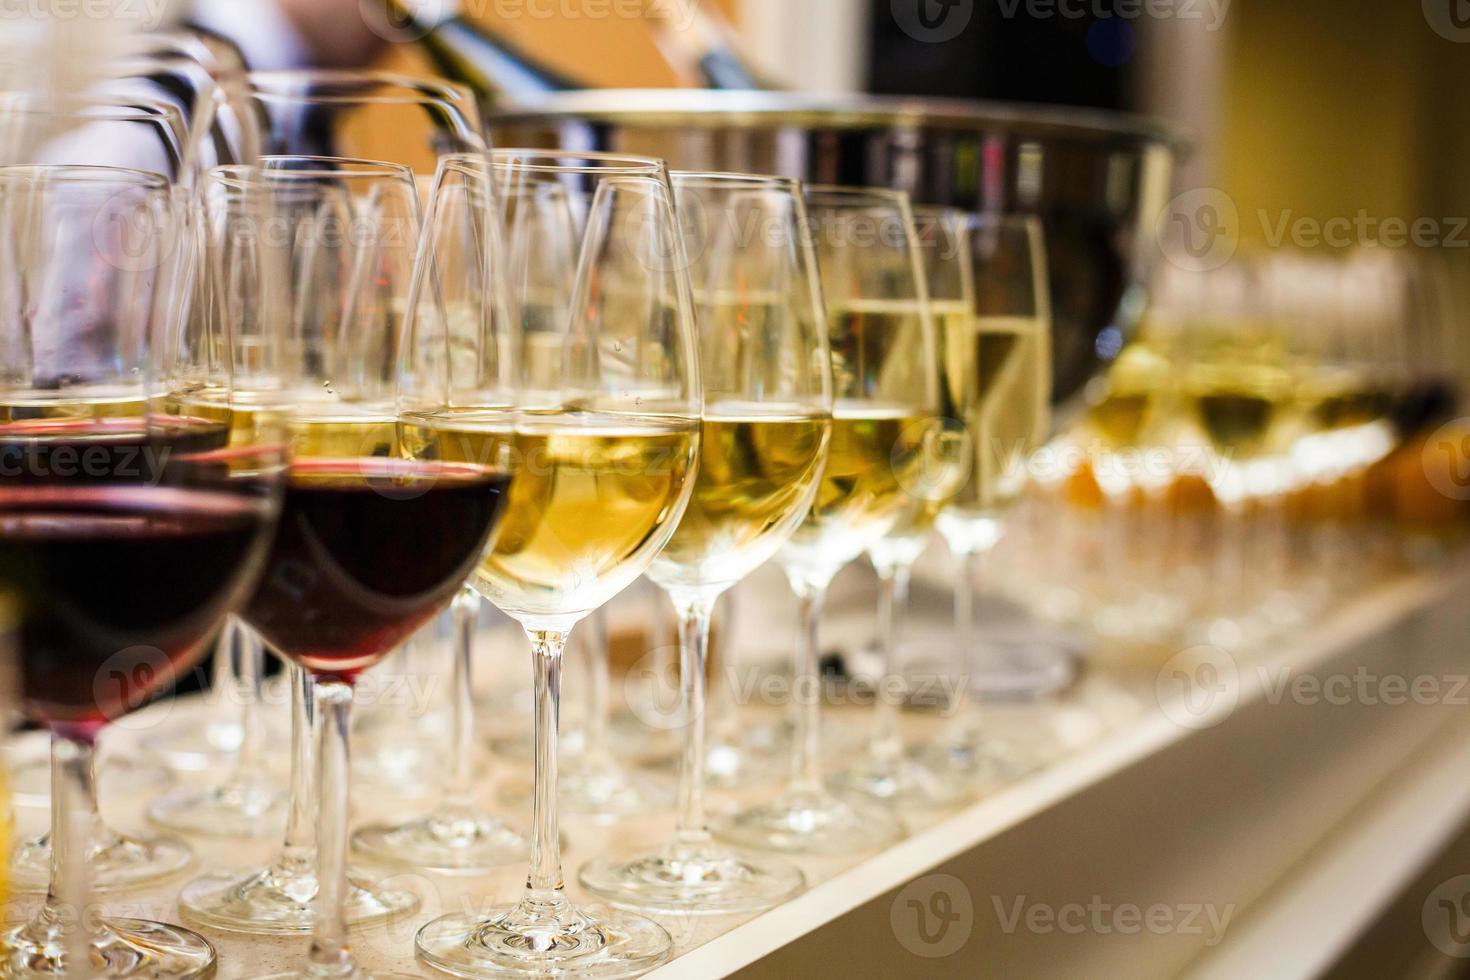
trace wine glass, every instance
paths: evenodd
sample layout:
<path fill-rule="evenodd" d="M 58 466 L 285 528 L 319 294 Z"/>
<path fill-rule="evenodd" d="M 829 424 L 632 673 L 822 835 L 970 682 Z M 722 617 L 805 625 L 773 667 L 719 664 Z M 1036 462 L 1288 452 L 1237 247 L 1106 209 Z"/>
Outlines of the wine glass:
<path fill-rule="evenodd" d="M 191 977 L 212 974 L 216 952 L 200 935 L 175 926 L 137 919 L 97 920 L 90 911 L 93 865 L 119 847 L 97 820 L 92 749 L 101 730 L 194 665 L 224 614 L 238 605 L 257 576 L 278 510 L 284 444 L 265 426 L 252 441 L 229 445 L 233 404 L 231 369 L 191 316 L 180 268 L 181 198 L 161 175 L 101 166 L 43 166 L 0 169 L 0 238 L 7 253 L 0 265 L 0 307 L 8 310 L 0 431 L 0 584 L 17 601 L 23 708 L 53 733 L 52 880 L 40 913 L 4 937 L 10 975 L 50 975 Z"/>
<path fill-rule="evenodd" d="M 171 204 L 170 214 L 184 221 L 182 205 L 190 175 L 185 165 L 189 133 L 176 107 L 138 96 L 121 102 L 106 94 L 23 100 L 6 108 L 11 134 L 25 150 L 26 157 L 47 166 L 107 167 L 118 166 L 160 174 L 180 200 Z M 142 837 L 118 834 L 93 813 L 95 832 L 88 859 L 93 873 L 93 887 L 103 891 L 134 886 L 178 873 L 193 861 L 193 852 L 183 840 L 170 837 Z M 22 888 L 43 888 L 51 876 L 50 834 L 20 844 L 11 857 L 11 883 Z M 174 280 L 188 270 L 174 261 L 187 254 L 182 242 L 169 254 L 170 263 L 164 267 L 171 282 L 156 288 L 160 306 L 186 301 L 184 282 Z M 76 247 L 82 252 L 92 247 L 87 227 L 72 221 L 64 231 L 77 237 Z M 95 411 L 100 415 L 112 410 L 101 406 Z"/>
<path fill-rule="evenodd" d="M 258 641 L 232 615 L 214 648 L 212 690 L 202 705 L 172 714 L 168 725 L 145 740 L 151 752 L 172 766 L 196 770 L 223 767 L 234 757 L 225 780 L 212 787 L 179 789 L 153 801 L 148 808 L 149 821 L 166 829 L 210 836 L 241 837 L 264 836 L 276 831 L 284 811 L 285 795 L 272 779 L 264 751 L 265 729 L 260 716 L 258 690 L 265 655 Z M 260 143 L 254 115 L 247 111 L 243 68 L 221 64 L 192 37 L 142 35 L 129 39 L 130 52 L 110 67 L 109 90 L 145 94 L 178 107 L 189 132 L 184 168 L 192 185 L 213 166 L 256 162 Z M 202 317 L 207 309 L 206 238 L 202 228 L 202 203 L 195 197 L 188 210 L 188 244 L 195 263 L 193 309 Z M 239 716 L 219 720 L 219 705 L 238 703 Z"/>
<path fill-rule="evenodd" d="M 400 408 L 407 401 L 410 413 L 424 414 L 413 402 L 435 395 L 447 403 L 433 412 L 434 418 L 406 427 L 408 454 L 453 459 L 468 458 L 470 433 L 476 426 L 501 433 L 500 443 L 485 442 L 482 452 L 508 450 L 513 387 L 501 376 L 511 370 L 514 335 L 504 321 L 508 314 L 501 300 L 508 271 L 504 257 L 496 252 L 501 240 L 487 163 L 478 155 L 444 156 L 430 201 L 423 248 L 418 262 L 419 290 L 407 365 L 410 372 L 401 381 Z M 405 823 L 372 824 L 353 833 L 352 850 L 378 861 L 451 873 L 474 873 L 530 856 L 528 842 L 475 802 L 473 690 L 471 680 L 473 642 L 482 598 L 466 586 L 454 600 L 454 659 L 452 728 L 448 752 L 450 781 L 437 808 L 428 816 Z M 467 430 L 452 437 L 443 428 L 449 415 Z"/>
<path fill-rule="evenodd" d="M 234 166 L 213 171 L 204 189 L 214 303 L 211 316 L 230 326 L 237 339 L 234 355 L 245 378 L 240 393 L 274 409 L 288 393 L 293 471 L 299 475 L 321 460 L 396 457 L 392 350 L 409 283 L 418 231 L 417 192 L 411 171 L 401 165 L 336 158 L 272 156 L 263 159 L 260 172 Z M 309 672 L 292 655 L 296 638 L 271 648 L 293 659 L 291 801 L 285 846 L 279 858 L 267 868 L 248 872 L 213 871 L 186 884 L 178 900 L 187 919 L 217 928 L 268 934 L 300 934 L 310 931 L 317 915 L 311 902 L 325 885 L 315 868 L 319 849 L 339 842 L 318 839 L 312 824 L 319 808 L 313 802 L 314 764 L 310 747 L 314 687 Z M 354 875 L 348 886 L 346 913 L 351 923 L 375 921 L 416 909 L 418 897 Z M 257 614 L 243 613 L 247 625 L 271 639 Z M 371 650 L 362 657 L 374 661 L 387 651 Z M 397 624 L 384 624 L 384 633 L 399 634 Z M 366 624 L 374 619 L 355 613 Z"/>
<path fill-rule="evenodd" d="M 1008 513 L 1017 505 L 1028 483 L 1030 457 L 1045 439 L 1050 423 L 1050 305 L 1041 225 L 1033 216 L 966 215 L 965 228 L 973 269 L 974 313 L 968 322 L 968 332 L 948 340 L 953 357 L 949 364 L 952 397 L 971 438 L 973 458 L 965 484 L 940 513 L 936 523 L 949 548 L 964 566 L 954 591 L 958 660 L 953 671 L 963 679 L 994 667 L 970 661 L 979 641 L 974 614 L 974 591 L 985 556 L 1001 538 Z M 1008 770 L 1025 766 L 1010 748 L 983 738 L 962 705 L 955 705 L 947 732 L 911 753 L 932 772 L 953 775 L 960 783 L 991 775 L 1002 762 Z M 1002 662 L 997 673 L 1003 678 L 1008 666 Z M 1020 651 L 998 651 L 1015 657 Z M 1020 669 L 1023 679 L 1032 672 Z"/>
<path fill-rule="evenodd" d="M 935 336 L 910 202 L 903 192 L 860 188 L 812 188 L 806 193 L 826 304 L 834 390 L 833 433 L 818 495 L 805 520 L 780 551 L 779 560 L 799 604 L 801 620 L 793 694 L 795 732 L 790 783 L 778 798 L 718 821 L 715 832 L 729 842 L 754 847 L 811 853 L 848 854 L 894 841 L 903 834 L 902 824 L 888 809 L 861 799 L 833 794 L 824 785 L 820 761 L 818 724 L 820 697 L 818 627 L 826 589 L 839 570 L 892 530 L 910 503 L 905 488 L 921 485 L 924 449 L 943 413 Z"/>
<path fill-rule="evenodd" d="M 673 839 L 662 850 L 630 859 L 598 858 L 583 867 L 578 878 L 590 891 L 624 905 L 657 910 L 714 914 L 755 910 L 777 904 L 803 887 L 801 870 L 780 858 L 738 854 L 712 842 L 705 810 L 705 690 L 711 617 L 718 597 L 773 556 L 810 511 L 820 480 L 830 433 L 831 371 L 820 282 L 799 183 L 785 178 L 675 172 L 672 178 L 682 216 L 703 225 L 702 248 L 690 256 L 700 328 L 700 359 L 705 397 L 699 473 L 691 502 L 673 539 L 650 567 L 649 577 L 669 594 L 679 619 L 684 750 L 680 778 L 678 825 Z"/>
<path fill-rule="evenodd" d="M 534 666 L 536 743 L 532 863 L 522 900 L 479 915 L 450 914 L 424 925 L 416 939 L 418 955 L 429 965 L 459 976 L 633 976 L 663 962 L 672 947 L 670 936 L 653 921 L 607 907 L 572 905 L 563 891 L 557 809 L 557 723 L 563 650 L 573 626 L 641 576 L 675 532 L 694 486 L 701 404 L 696 329 L 687 268 L 668 174 L 661 161 L 639 157 L 516 150 L 492 152 L 492 178 L 506 216 L 507 237 L 563 234 L 560 213 L 537 205 L 555 187 L 578 203 L 578 260 L 573 278 L 551 293 L 528 292 L 513 274 L 512 308 L 520 310 L 523 350 L 523 409 L 512 436 L 517 468 L 507 521 L 493 551 L 471 580 L 477 589 L 527 630 Z"/>
<path fill-rule="evenodd" d="M 882 681 L 874 701 L 874 717 L 865 759 L 833 776 L 832 785 L 902 807 L 928 808 L 955 805 L 974 791 L 965 783 L 940 778 L 906 754 L 898 723 L 900 702 L 889 693 L 900 688 L 903 670 L 899 661 L 913 565 L 929 546 L 937 519 L 965 483 L 974 456 L 964 419 L 965 396 L 976 380 L 966 376 L 966 343 L 973 337 L 974 289 L 969 237 L 964 212 L 943 208 L 915 208 L 916 232 L 936 330 L 943 394 L 942 417 L 921 448 L 920 470 L 901 487 L 908 500 L 900 517 L 887 534 L 868 545 L 867 554 L 879 578 L 878 627 L 883 666 Z"/>
<path fill-rule="evenodd" d="M 559 738 L 558 807 L 561 814 L 604 823 L 668 807 L 674 800 L 666 782 L 628 768 L 613 754 L 607 739 L 610 635 L 605 609 L 598 608 L 568 648 L 571 661 L 585 679 L 580 726 Z M 567 314 L 555 308 L 567 296 L 566 284 L 574 280 L 579 260 L 578 223 L 587 203 L 576 189 L 548 184 L 514 201 L 515 214 L 508 243 L 508 260 L 527 300 L 522 306 L 530 322 Z M 559 358 L 562 339 L 555 331 L 533 329 L 527 335 L 527 355 L 542 365 L 547 357 Z M 528 806 L 534 794 L 533 781 L 511 782 L 501 789 L 500 800 L 505 806 Z M 495 743 L 502 752 L 517 748 L 512 740 Z M 531 756 L 534 740 L 525 746 L 525 756 Z"/>
<path fill-rule="evenodd" d="M 440 463 L 406 457 L 395 401 L 399 323 L 409 291 L 418 231 L 418 192 L 411 170 L 399 165 L 334 158 L 267 158 L 263 171 L 225 170 L 221 178 L 238 234 L 259 260 L 247 273 L 259 287 L 254 313 L 269 330 L 265 354 L 280 346 L 281 402 L 292 430 L 292 456 L 280 525 L 260 584 L 242 614 L 269 646 L 312 675 L 317 711 L 319 803 L 316 838 L 318 888 L 308 964 L 296 977 L 362 976 L 347 945 L 350 715 L 357 678 L 445 608 L 478 562 L 505 509 L 510 473 L 491 462 Z M 292 280 L 289 269 L 309 278 Z"/>
<path fill-rule="evenodd" d="M 249 77 L 249 112 L 258 122 L 264 153 L 288 159 L 303 148 L 337 148 L 411 168 L 426 166 L 432 174 L 436 156 L 482 149 L 478 110 L 471 94 L 457 85 L 376 72 L 290 71 L 252 73 Z M 291 693 L 291 742 L 292 778 L 283 851 L 278 860 L 247 875 L 215 874 L 193 883 L 180 896 L 184 915 L 215 927 L 269 933 L 305 933 L 311 930 L 311 897 L 317 889 L 312 858 L 313 768 L 310 761 L 311 683 L 305 672 L 288 664 Z M 356 877 L 348 905 L 349 922 L 361 923 L 383 918 L 401 910 L 405 896 L 393 890 L 375 894 L 372 882 Z M 374 141 L 373 134 L 391 130 L 391 142 Z"/>

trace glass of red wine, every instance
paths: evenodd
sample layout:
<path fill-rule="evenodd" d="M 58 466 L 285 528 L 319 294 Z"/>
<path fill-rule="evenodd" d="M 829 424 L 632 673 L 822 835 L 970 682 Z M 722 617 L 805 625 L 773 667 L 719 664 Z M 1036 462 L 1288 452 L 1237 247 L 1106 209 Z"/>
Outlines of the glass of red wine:
<path fill-rule="evenodd" d="M 234 404 L 230 366 L 200 334 L 201 321 L 190 316 L 178 189 L 157 173 L 88 166 L 0 167 L 0 296 L 6 340 L 0 344 L 0 589 L 17 608 L 22 706 L 30 719 L 49 728 L 53 739 L 51 887 L 38 915 L 4 937 L 8 975 L 193 977 L 212 973 L 216 954 L 206 939 L 179 927 L 145 920 L 101 918 L 91 903 L 91 859 L 108 846 L 96 816 L 93 756 L 96 739 L 107 723 L 135 709 L 195 663 L 226 613 L 246 598 L 260 570 L 279 506 L 285 443 L 265 425 L 251 442 L 230 443 Z"/>
<path fill-rule="evenodd" d="M 381 72 L 308 71 L 256 72 L 248 75 L 248 114 L 259 122 L 262 149 L 277 170 L 290 165 L 291 155 L 305 153 L 346 158 L 369 157 L 432 173 L 439 155 L 482 149 L 479 114 L 473 95 L 453 84 Z M 295 665 L 288 666 L 292 705 L 291 746 L 292 774 L 283 847 L 276 861 L 245 873 L 224 871 L 206 875 L 187 885 L 179 898 L 183 914 L 191 921 L 217 928 L 261 934 L 307 934 L 313 927 L 313 897 L 317 891 L 314 833 L 314 769 L 310 762 L 311 679 Z M 369 878 L 353 874 L 348 895 L 348 919 L 354 926 L 379 921 L 415 907 L 412 895 L 382 887 Z M 395 721 L 393 734 L 400 756 L 411 738 Z M 253 266 L 247 261 L 223 265 L 224 275 L 237 275 Z M 254 350 L 237 351 L 237 360 L 249 363 L 259 358 Z M 391 131 L 391 146 L 379 139 L 369 146 L 364 138 Z M 189 735 L 175 733 L 167 741 L 176 746 Z M 217 188 L 216 205 L 229 196 Z M 216 213 L 215 234 L 222 220 Z M 254 639 L 254 630 L 241 630 Z"/>
<path fill-rule="evenodd" d="M 285 414 L 292 446 L 282 517 L 259 585 L 242 613 L 270 648 L 312 676 L 316 719 L 318 800 L 316 834 L 317 883 L 311 949 L 301 976 L 360 977 L 347 944 L 349 724 L 355 681 L 448 605 L 480 560 L 505 508 L 510 472 L 497 462 L 420 460 L 405 456 L 395 397 L 403 316 L 419 237 L 418 192 L 411 170 L 400 165 L 338 158 L 266 157 L 260 169 L 226 168 L 216 171 L 207 190 L 230 271 L 226 293 L 241 300 L 231 315 L 243 337 L 260 337 L 264 374 L 282 383 L 257 393 L 265 410 Z M 417 907 L 411 895 L 400 910 Z"/>
<path fill-rule="evenodd" d="M 399 405 L 404 452 L 413 457 L 507 466 L 517 379 L 513 372 L 516 346 L 503 297 L 506 264 L 496 247 L 501 241 L 487 163 L 481 153 L 443 157 L 431 193 L 400 379 Z M 380 862 L 456 874 L 470 874 L 530 857 L 529 841 L 477 804 L 474 768 L 473 641 L 482 599 L 467 583 L 452 604 L 455 622 L 448 779 L 441 802 L 430 815 L 406 822 L 373 824 L 359 828 L 352 836 L 352 850 Z"/>
<path fill-rule="evenodd" d="M 189 129 L 175 107 L 133 93 L 123 102 L 104 95 L 39 98 L 7 105 L 6 145 L 0 152 L 9 159 L 37 161 L 49 166 L 123 166 L 162 175 L 173 186 L 187 186 L 190 174 L 185 162 Z M 88 851 L 95 887 L 101 891 L 135 886 L 178 873 L 193 861 L 193 851 L 181 838 L 123 835 L 102 823 L 99 813 L 93 813 L 94 839 Z M 44 889 L 51 876 L 51 843 L 49 834 L 20 844 L 11 857 L 11 881 L 20 888 Z M 78 226 L 67 230 L 80 239 L 91 234 L 88 227 Z M 16 774 L 25 779 L 25 766 Z"/>

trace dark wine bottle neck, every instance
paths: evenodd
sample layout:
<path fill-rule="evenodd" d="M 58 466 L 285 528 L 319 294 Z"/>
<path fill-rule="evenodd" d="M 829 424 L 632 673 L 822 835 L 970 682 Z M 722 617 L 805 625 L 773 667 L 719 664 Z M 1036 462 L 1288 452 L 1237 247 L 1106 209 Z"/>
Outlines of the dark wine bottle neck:
<path fill-rule="evenodd" d="M 441 74 L 469 86 L 483 96 L 505 96 L 520 98 L 553 92 L 583 89 L 586 85 L 543 64 L 463 15 L 457 2 L 445 0 L 431 17 L 419 13 L 405 0 L 385 0 L 392 15 L 419 37 L 418 44 Z"/>

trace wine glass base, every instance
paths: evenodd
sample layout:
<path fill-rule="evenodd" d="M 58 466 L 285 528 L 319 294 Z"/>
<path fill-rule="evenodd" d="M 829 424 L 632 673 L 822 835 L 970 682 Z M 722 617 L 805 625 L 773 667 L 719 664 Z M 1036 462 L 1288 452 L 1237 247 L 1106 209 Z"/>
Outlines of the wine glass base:
<path fill-rule="evenodd" d="M 201 936 L 181 927 L 140 919 L 104 919 L 92 943 L 92 969 L 86 976 L 98 978 L 145 977 L 151 980 L 183 980 L 211 977 L 215 972 L 217 956 L 213 946 Z M 8 951 L 6 977 L 70 977 L 63 956 L 65 942 L 57 924 L 43 912 L 42 917 L 5 935 L 5 944 Z"/>
<path fill-rule="evenodd" d="M 879 802 L 906 809 L 924 810 L 941 809 L 957 806 L 974 797 L 978 791 L 974 781 L 966 778 L 947 778 L 911 758 L 901 757 L 891 761 L 879 761 L 868 757 L 862 764 L 829 777 L 828 784 L 835 792 L 856 794 Z"/>
<path fill-rule="evenodd" d="M 86 856 L 91 869 L 93 891 L 104 892 L 131 889 L 172 877 L 188 869 L 194 863 L 194 852 L 184 841 L 170 837 L 135 838 L 104 830 L 104 837 L 89 848 Z M 11 884 L 20 889 L 39 890 L 47 887 L 50 876 L 51 855 L 50 836 L 46 835 L 23 844 L 15 851 L 11 861 Z"/>
<path fill-rule="evenodd" d="M 358 829 L 350 839 L 353 851 L 363 857 L 387 865 L 417 868 L 447 874 L 476 874 L 509 864 L 528 860 L 530 853 L 529 840 L 489 814 L 476 813 L 457 818 L 428 817 L 401 825 L 371 825 Z"/>
<path fill-rule="evenodd" d="M 494 911 L 487 917 L 459 914 L 433 919 L 418 932 L 415 943 L 419 959 L 437 970 L 463 978 L 520 977 L 571 977 L 601 980 L 636 977 L 665 962 L 673 949 L 670 935 L 656 923 L 640 916 L 599 905 L 571 907 L 553 919 L 541 918 L 521 904 Z"/>
<path fill-rule="evenodd" d="M 610 823 L 627 818 L 666 810 L 673 804 L 674 792 L 667 781 L 626 769 L 609 757 L 594 753 L 588 756 L 577 756 L 575 763 L 560 771 L 558 782 L 558 810 L 562 815 L 601 823 Z M 533 784 L 524 782 L 509 785 L 501 792 L 501 800 L 508 806 L 525 806 L 532 800 Z"/>
<path fill-rule="evenodd" d="M 150 822 L 169 830 L 206 836 L 232 838 L 254 838 L 277 836 L 284 830 L 286 798 L 282 792 L 262 786 L 225 786 L 203 791 L 180 790 L 157 799 L 147 808 Z"/>
<path fill-rule="evenodd" d="M 820 790 L 789 790 L 773 801 L 756 806 L 717 821 L 713 828 L 717 837 L 734 845 L 757 849 L 821 855 L 848 855 L 887 845 L 903 837 L 905 830 L 899 819 L 883 807 L 857 799 L 842 797 Z"/>
<path fill-rule="evenodd" d="M 616 904 L 661 913 L 715 915 L 758 911 L 778 905 L 803 889 L 806 880 L 797 866 L 779 858 L 736 853 L 711 844 L 697 848 L 669 850 L 631 860 L 594 859 L 579 871 L 580 883 L 593 893 Z"/>
<path fill-rule="evenodd" d="M 182 890 L 178 900 L 181 914 L 192 923 L 228 931 L 262 935 L 303 935 L 311 932 L 315 919 L 313 909 L 317 887 L 314 873 L 292 874 L 277 868 L 251 873 L 215 873 L 191 880 Z M 406 890 L 385 888 L 370 879 L 352 873 L 345 902 L 346 918 L 350 926 L 375 924 L 416 912 L 422 903 L 420 897 Z"/>

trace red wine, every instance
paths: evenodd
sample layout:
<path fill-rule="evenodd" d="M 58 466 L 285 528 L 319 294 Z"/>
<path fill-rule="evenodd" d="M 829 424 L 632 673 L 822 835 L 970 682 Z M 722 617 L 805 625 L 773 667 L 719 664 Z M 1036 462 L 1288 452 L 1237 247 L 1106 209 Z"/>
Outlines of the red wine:
<path fill-rule="evenodd" d="M 291 464 L 282 515 L 264 576 L 243 615 L 273 647 L 309 670 L 349 682 L 396 647 L 445 606 L 472 573 L 504 511 L 510 476 L 483 468 L 382 458 L 306 460 Z"/>
<path fill-rule="evenodd" d="M 84 482 L 71 485 L 0 485 L 0 590 L 14 602 L 18 616 L 20 683 L 25 707 L 34 719 L 91 730 L 135 708 L 193 663 L 225 612 L 240 600 L 258 560 L 268 509 L 262 501 L 240 493 L 152 486 L 90 485 Z"/>
<path fill-rule="evenodd" d="M 86 483 L 150 484 L 200 478 L 204 475 L 194 468 L 202 456 L 227 446 L 230 428 L 225 422 L 176 416 L 157 416 L 150 420 L 132 416 L 104 417 L 79 418 L 34 418 L 0 422 L 0 483 L 52 485 Z"/>

